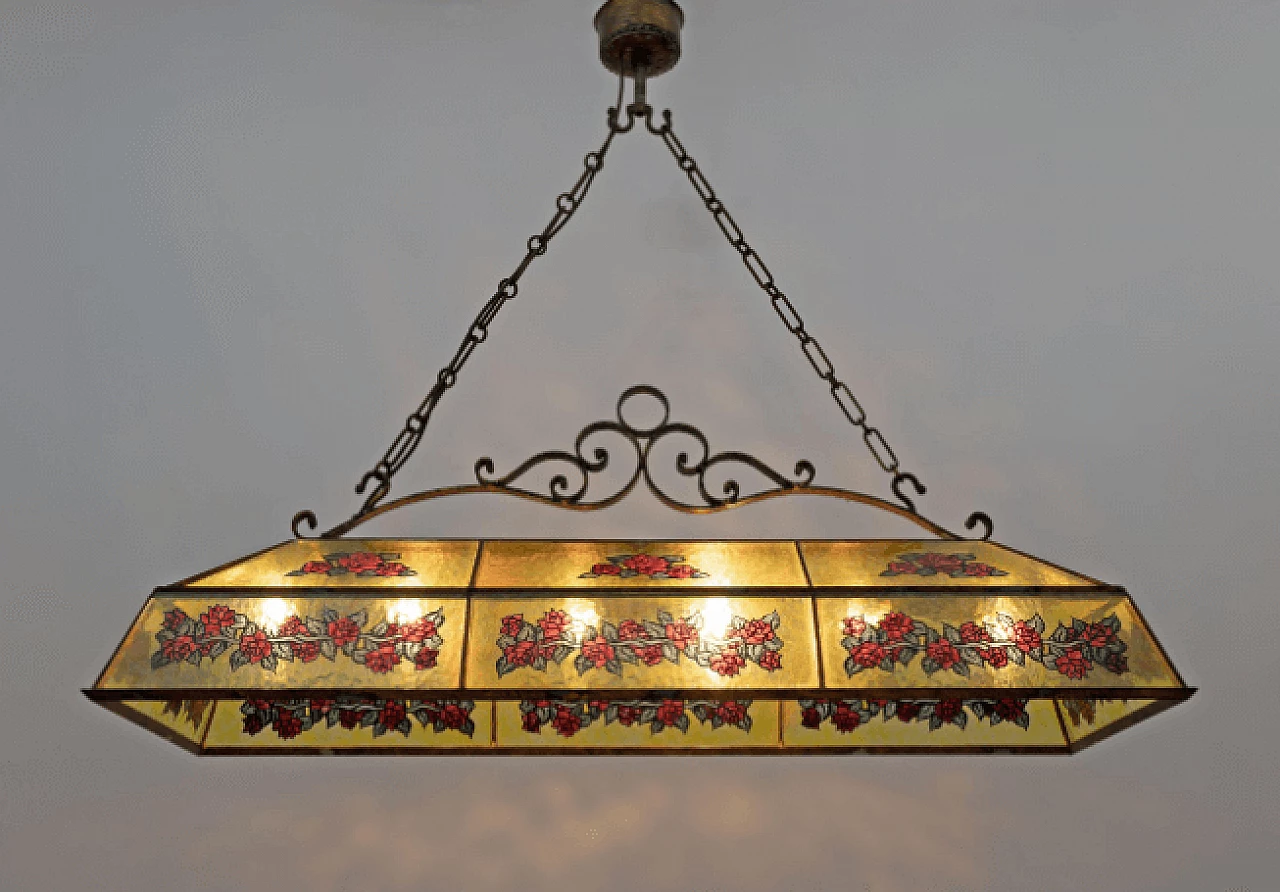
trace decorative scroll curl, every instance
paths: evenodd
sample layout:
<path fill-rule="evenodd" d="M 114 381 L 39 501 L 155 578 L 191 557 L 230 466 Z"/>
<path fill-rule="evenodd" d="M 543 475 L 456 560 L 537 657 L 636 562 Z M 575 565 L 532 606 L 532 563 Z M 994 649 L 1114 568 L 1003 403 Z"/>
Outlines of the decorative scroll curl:
<path fill-rule="evenodd" d="M 597 421 L 585 427 L 577 436 L 572 452 L 550 451 L 535 455 L 504 476 L 495 475 L 493 460 L 485 456 L 475 463 L 476 480 L 484 485 L 579 507 L 605 508 L 623 500 L 642 480 L 653 495 L 669 507 L 684 511 L 717 510 L 742 501 L 742 486 L 731 476 L 719 484 L 723 497 L 712 494 L 709 473 L 722 467 L 746 466 L 774 484 L 760 493 L 808 488 L 816 473 L 813 465 L 805 459 L 796 463 L 792 480 L 752 456 L 736 451 L 713 453 L 704 434 L 691 425 L 670 421 L 670 405 L 664 394 L 652 386 L 640 385 L 627 389 L 618 400 L 615 420 Z M 665 491 L 651 473 L 650 459 L 654 445 L 665 438 L 682 435 L 693 441 L 699 451 L 693 459 L 686 450 L 676 455 L 675 468 L 682 476 L 693 478 L 702 504 L 686 501 Z M 605 446 L 587 447 L 588 439 L 607 432 L 618 436 L 634 450 L 635 469 L 624 485 L 610 495 L 589 498 L 588 492 L 594 475 L 605 470 L 612 456 Z M 626 419 L 626 407 L 642 397 L 650 397 L 661 406 L 662 420 L 651 426 L 641 426 Z M 531 471 L 547 464 L 564 470 L 550 477 L 545 495 L 519 486 L 519 480 Z M 573 474 L 577 485 L 573 487 L 567 474 Z"/>
<path fill-rule="evenodd" d="M 670 420 L 670 405 L 665 395 L 652 386 L 640 385 L 626 389 L 617 402 L 616 420 L 601 420 L 588 425 L 578 433 L 571 451 L 556 450 L 536 454 L 505 475 L 497 475 L 493 459 L 484 456 L 475 463 L 476 483 L 444 487 L 410 494 L 375 507 L 323 533 L 321 538 L 338 538 L 378 516 L 408 505 L 453 495 L 501 494 L 568 510 L 597 511 L 619 503 L 642 482 L 663 505 L 687 514 L 711 514 L 791 494 L 832 498 L 873 506 L 909 521 L 943 539 L 958 540 L 964 538 L 924 517 L 901 488 L 907 482 L 922 496 L 926 488 L 910 473 L 897 473 L 891 488 L 902 504 L 841 488 L 813 485 L 815 467 L 807 460 L 798 461 L 790 478 L 752 456 L 736 451 L 713 453 L 706 437 L 694 426 Z M 682 436 L 693 442 L 694 451 L 680 451 L 675 457 L 676 472 L 694 481 L 695 501 L 672 495 L 656 481 L 651 471 L 654 446 L 662 440 Z M 597 438 L 611 436 L 620 441 L 635 465 L 628 479 L 613 492 L 600 496 L 590 491 L 593 479 L 607 468 L 613 455 Z M 644 397 L 655 401 L 662 412 L 660 420 L 648 426 L 627 419 L 628 406 L 633 414 Z M 769 484 L 746 493 L 735 476 L 743 467 L 760 475 Z M 552 470 L 544 492 L 521 485 L 521 480 L 537 469 Z M 976 511 L 964 525 L 971 530 L 981 523 L 987 540 L 993 531 L 989 517 Z M 303 525 L 314 528 L 315 516 L 305 510 L 294 517 L 293 533 L 301 539 Z M 717 485 L 712 481 L 725 471 L 729 474 Z"/>

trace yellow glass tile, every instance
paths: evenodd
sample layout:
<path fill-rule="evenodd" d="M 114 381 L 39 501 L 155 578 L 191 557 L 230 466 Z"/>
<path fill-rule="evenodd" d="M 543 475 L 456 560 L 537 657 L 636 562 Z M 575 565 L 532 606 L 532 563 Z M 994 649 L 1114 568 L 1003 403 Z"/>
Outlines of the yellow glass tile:
<path fill-rule="evenodd" d="M 228 597 L 226 592 L 207 592 L 198 597 L 153 596 L 126 637 L 97 687 L 116 690 L 217 689 L 243 690 L 300 688 L 367 689 L 376 688 L 435 689 L 456 688 L 459 684 L 466 599 L 311 597 Z"/>
<path fill-rule="evenodd" d="M 803 587 L 807 584 L 794 541 L 608 542 L 593 541 L 567 542 L 525 540 L 485 541 L 476 574 L 476 587 L 483 589 L 537 588 L 682 588 L 706 586 L 727 587 Z"/>
<path fill-rule="evenodd" d="M 497 706 L 496 744 L 502 748 L 593 749 L 616 750 L 675 750 L 777 748 L 779 744 L 778 701 L 645 699 L 628 701 L 498 701 Z"/>
<path fill-rule="evenodd" d="M 1109 688 L 1181 688 L 1179 681 L 1125 595 L 1066 598 L 1021 594 L 905 594 L 874 598 L 819 598 L 817 609 L 826 687 L 848 689 L 905 688 Z"/>
<path fill-rule="evenodd" d="M 175 699 L 170 700 L 129 700 L 111 704 L 117 710 L 146 727 L 157 725 L 174 735 L 198 746 L 214 712 L 215 700 L 189 700 Z"/>
<path fill-rule="evenodd" d="M 241 588 L 246 587 L 338 587 L 465 588 L 469 584 L 479 545 L 477 541 L 455 540 L 390 540 L 304 539 L 284 543 L 266 552 L 246 559 L 188 582 L 191 587 Z"/>
<path fill-rule="evenodd" d="M 490 748 L 492 737 L 492 707 L 489 702 L 419 699 L 396 700 L 355 697 L 335 700 L 219 700 L 205 745 L 206 752 L 253 750 L 307 750 L 340 752 L 354 750 L 388 751 L 421 749 Z"/>
<path fill-rule="evenodd" d="M 813 585 L 819 587 L 852 586 L 900 586 L 917 589 L 938 586 L 1097 586 L 1097 581 L 1056 567 L 990 542 L 933 540 L 917 541 L 889 540 L 861 541 L 803 541 L 799 546 Z"/>
<path fill-rule="evenodd" d="M 787 747 L 864 747 L 876 749 L 962 748 L 1057 749 L 1065 751 L 1066 743 L 1051 700 L 1001 701 L 950 700 L 892 701 L 843 700 L 801 701 L 784 701 L 783 718 L 783 740 Z"/>
<path fill-rule="evenodd" d="M 1127 724 L 1174 705 L 1175 701 L 1158 701 L 1149 699 L 1131 698 L 1107 699 L 1061 698 L 1058 703 L 1063 725 L 1072 744 L 1087 744 L 1089 738 L 1101 734 L 1105 736 L 1119 722 Z"/>
<path fill-rule="evenodd" d="M 810 598 L 685 596 L 635 597 L 604 595 L 600 597 L 492 599 L 472 599 L 466 677 L 470 688 L 518 690 L 720 690 L 816 687 L 819 678 Z"/>

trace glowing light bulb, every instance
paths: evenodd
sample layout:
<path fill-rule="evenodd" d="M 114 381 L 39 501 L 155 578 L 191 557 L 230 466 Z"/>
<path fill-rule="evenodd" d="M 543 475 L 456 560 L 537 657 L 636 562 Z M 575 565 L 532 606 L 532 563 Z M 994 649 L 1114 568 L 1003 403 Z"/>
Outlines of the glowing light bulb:
<path fill-rule="evenodd" d="M 261 611 L 261 622 L 265 630 L 275 632 L 291 614 L 290 603 L 280 598 L 270 598 L 263 601 Z"/>
<path fill-rule="evenodd" d="M 985 625 L 992 628 L 1003 638 L 1012 638 L 1013 628 L 1012 615 L 1015 609 L 1011 600 L 1004 598 L 995 598 L 990 603 L 990 611 L 982 617 Z"/>
<path fill-rule="evenodd" d="M 411 623 L 420 617 L 422 609 L 418 600 L 414 599 L 402 599 L 391 604 L 388 609 L 388 621 L 400 624 Z"/>
<path fill-rule="evenodd" d="M 573 602 L 566 605 L 566 611 L 574 622 L 575 626 L 585 626 L 598 627 L 600 617 L 592 602 L 584 601 L 580 602 Z"/>
<path fill-rule="evenodd" d="M 729 601 L 724 598 L 708 598 L 698 608 L 704 620 L 704 628 L 710 635 L 721 636 L 729 630 L 733 617 L 733 612 Z"/>

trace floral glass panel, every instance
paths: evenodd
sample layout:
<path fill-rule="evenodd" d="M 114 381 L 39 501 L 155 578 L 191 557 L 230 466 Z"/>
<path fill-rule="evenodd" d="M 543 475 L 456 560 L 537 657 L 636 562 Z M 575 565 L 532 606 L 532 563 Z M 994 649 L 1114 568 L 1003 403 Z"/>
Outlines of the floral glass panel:
<path fill-rule="evenodd" d="M 212 591 L 198 598 L 154 596 L 126 637 L 97 687 L 108 689 L 252 689 L 296 687 L 374 689 L 382 687 L 449 688 L 459 685 L 466 600 L 335 598 L 243 598 Z"/>
<path fill-rule="evenodd" d="M 701 689 L 774 688 L 817 685 L 817 664 L 810 599 L 806 598 L 732 598 L 691 596 L 655 598 L 628 597 L 472 600 L 467 682 L 482 688 L 531 689 Z"/>
<path fill-rule="evenodd" d="M 784 702 L 783 739 L 788 747 L 865 747 L 873 750 L 902 748 L 963 749 L 1004 748 L 1012 750 L 1065 750 L 1066 743 L 1051 700 L 1026 700 L 1007 698 L 924 698 L 920 699 L 852 699 L 800 700 Z"/>
<path fill-rule="evenodd" d="M 204 748 L 209 753 L 250 750 L 327 751 L 377 750 L 390 752 L 419 749 L 470 749 L 490 747 L 492 740 L 492 703 L 466 700 L 413 697 L 382 697 L 365 695 L 322 699 L 303 697 L 219 701 Z"/>
<path fill-rule="evenodd" d="M 479 542 L 463 540 L 332 540 L 304 539 L 285 543 L 220 569 L 196 577 L 184 584 L 195 587 L 239 588 L 243 587 L 286 588 L 346 586 L 464 588 L 469 584 L 479 546 Z"/>
<path fill-rule="evenodd" d="M 1172 687 L 1181 686 L 1125 595 L 1064 599 L 1018 594 L 1003 597 L 952 595 L 944 597 L 906 594 L 880 599 L 818 598 L 818 612 L 827 686 L 832 688 L 941 687 L 1042 688 L 1046 687 L 1117 688 Z"/>
<path fill-rule="evenodd" d="M 937 541 L 873 540 L 869 541 L 802 541 L 799 546 L 813 585 L 820 587 L 853 586 L 900 586 L 910 588 L 941 586 L 1063 586 L 1090 587 L 1100 585 L 1096 580 L 1062 569 L 996 544 L 980 541 Z"/>
<path fill-rule="evenodd" d="M 743 699 L 684 699 L 656 698 L 605 701 L 579 700 L 546 700 L 500 701 L 497 705 L 497 743 L 499 747 L 535 748 L 676 749 L 778 747 L 779 737 L 778 701 L 754 701 Z"/>
<path fill-rule="evenodd" d="M 484 542 L 475 580 L 478 588 L 625 588 L 713 586 L 746 587 L 803 587 L 807 584 L 794 541 L 685 542 L 555 542 L 500 540 Z"/>

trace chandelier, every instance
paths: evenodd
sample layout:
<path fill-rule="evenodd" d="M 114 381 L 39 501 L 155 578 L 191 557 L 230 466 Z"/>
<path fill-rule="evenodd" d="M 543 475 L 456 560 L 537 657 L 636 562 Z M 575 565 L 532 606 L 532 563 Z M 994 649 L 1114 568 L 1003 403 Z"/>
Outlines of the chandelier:
<path fill-rule="evenodd" d="M 595 16 L 602 63 L 619 78 L 618 103 L 607 112 L 607 134 L 571 189 L 557 197 L 555 213 L 477 316 L 460 346 L 385 453 L 354 488 L 365 499 L 352 517 L 315 537 L 316 515 L 299 511 L 290 540 L 153 592 L 87 697 L 196 754 L 730 753 L 1073 753 L 1192 696 L 1126 590 L 992 542 L 993 521 L 980 511 L 968 516 L 966 539 L 922 515 L 914 501 L 927 490 L 899 461 L 674 132 L 669 110 L 658 121 L 646 97 L 647 82 L 678 63 L 683 12 L 671 0 L 608 0 Z M 631 386 L 618 400 L 613 417 L 585 425 L 567 449 L 541 453 L 506 471 L 486 457 L 475 462 L 475 482 L 389 498 L 394 477 L 414 453 L 432 416 L 529 268 L 579 209 L 614 140 L 635 130 L 661 140 L 888 481 L 893 500 L 815 483 L 815 467 L 802 459 L 786 474 L 741 451 L 715 451 L 699 428 L 673 417 L 668 397 L 651 386 Z M 782 497 L 832 498 L 885 511 L 916 524 L 932 538 L 909 540 L 594 541 L 349 538 L 355 528 L 399 508 L 444 497 L 494 493 L 573 511 L 604 510 L 641 488 L 675 511 L 707 515 Z M 621 486 L 604 487 L 599 474 L 620 461 L 629 475 Z M 657 467 L 658 442 L 678 447 L 673 468 Z"/>

